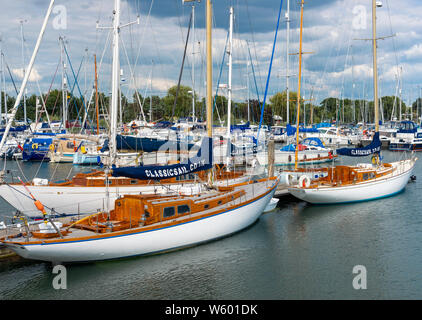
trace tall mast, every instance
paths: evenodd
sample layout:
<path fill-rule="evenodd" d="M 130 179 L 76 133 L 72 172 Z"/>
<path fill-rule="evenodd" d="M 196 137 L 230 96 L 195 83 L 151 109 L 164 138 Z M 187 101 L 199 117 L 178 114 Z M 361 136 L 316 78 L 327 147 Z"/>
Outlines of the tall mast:
<path fill-rule="evenodd" d="M 182 0 L 182 3 L 188 2 L 192 2 L 192 31 L 193 35 L 192 46 L 192 93 L 192 119 L 194 123 L 195 121 L 195 60 L 194 58 L 196 53 L 195 50 L 195 3 L 196 1 L 200 2 L 200 0 Z"/>
<path fill-rule="evenodd" d="M 113 50 L 112 73 L 112 95 L 111 99 L 110 122 L 110 163 L 113 164 L 115 163 L 116 151 L 117 150 L 116 145 L 117 123 L 117 115 L 119 99 L 120 66 L 119 61 L 119 43 L 120 21 L 120 0 L 114 0 L 113 35 Z"/>
<path fill-rule="evenodd" d="M 228 53 L 229 60 L 228 65 L 229 65 L 228 84 L 228 99 L 227 122 L 227 156 L 226 160 L 227 170 L 229 165 L 231 152 L 230 151 L 230 138 L 231 118 L 231 114 L 232 92 L 232 60 L 233 38 L 233 7 L 230 7 L 230 11 L 229 42 L 229 48 L 227 53 Z"/>
<path fill-rule="evenodd" d="M 112 56 L 112 93 L 110 109 L 110 135 L 109 139 L 110 161 L 110 165 L 115 164 L 117 147 L 116 146 L 117 122 L 117 118 L 119 105 L 120 87 L 120 72 L 119 49 L 119 35 L 121 28 L 137 23 L 139 24 L 139 17 L 135 22 L 131 22 L 124 25 L 120 25 L 120 0 L 114 0 L 113 21 L 113 27 L 99 27 L 97 22 L 97 29 L 111 29 L 113 34 L 112 49 L 113 47 Z M 139 98 L 137 94 L 138 101 L 139 103 Z M 142 114 L 143 116 L 143 112 L 141 108 Z"/>
<path fill-rule="evenodd" d="M 63 129 L 66 129 L 67 117 L 67 88 L 66 67 L 66 63 L 64 57 L 64 42 L 63 44 L 64 39 L 61 37 L 59 37 L 60 44 L 61 48 L 61 61 L 62 69 L 61 67 L 62 73 L 62 82 L 61 80 L 62 88 L 62 117 Z"/>
<path fill-rule="evenodd" d="M 97 126 L 97 135 L 99 135 L 99 107 L 98 103 L 99 99 L 98 94 L 98 81 L 97 64 L 96 55 L 94 54 L 95 73 L 95 106 L 96 110 Z"/>
<path fill-rule="evenodd" d="M 290 32 L 290 0 L 287 0 L 287 11 L 285 16 L 287 25 L 286 32 L 286 96 L 287 116 L 286 120 L 288 124 L 290 122 L 289 107 L 290 98 L 289 91 L 289 52 Z"/>
<path fill-rule="evenodd" d="M 5 67 L 4 69 L 5 65 L 4 54 L 2 50 L 1 53 L 1 61 L 2 65 L 1 66 L 2 70 L 2 74 L 3 94 L 4 115 L 4 120 L 6 124 L 7 121 L 7 101 L 6 88 Z M 0 97 L 1 99 L 1 95 Z M 3 121 L 3 118 L 2 119 Z"/>
<path fill-rule="evenodd" d="M 213 133 L 212 125 L 213 121 L 212 108 L 212 42 L 211 44 L 212 38 L 212 7 L 211 0 L 206 0 L 206 55 L 207 59 L 206 63 L 207 69 L 206 82 L 207 88 L 206 86 L 206 91 L 207 123 L 207 134 L 210 139 L 212 139 L 212 131 Z"/>
<path fill-rule="evenodd" d="M 208 152 L 212 153 L 213 124 L 212 86 L 212 7 L 211 0 L 206 0 L 206 111 L 207 135 L 210 140 Z M 208 186 L 212 188 L 213 182 L 213 171 L 212 169 L 208 171 Z M 213 166 L 213 163 L 209 164 Z"/>
<path fill-rule="evenodd" d="M 0 144 L 0 150 L 2 149 L 6 140 L 12 124 L 14 120 L 20 103 L 22 98 L 23 93 L 25 89 L 37 54 L 48 22 L 48 19 L 51 13 L 55 0 L 51 0 L 39 35 L 32 55 L 27 69 L 27 73 L 25 73 L 21 86 L 14 105 L 12 110 L 12 114 L 8 121 L 2 138 Z"/>
<path fill-rule="evenodd" d="M 192 120 L 195 124 L 195 4 L 193 4 L 192 7 L 192 34 L 193 38 L 192 43 Z"/>
<path fill-rule="evenodd" d="M 25 42 L 23 30 L 23 23 L 25 22 L 24 20 L 20 20 L 21 37 L 21 41 L 22 59 L 22 64 L 23 78 L 25 75 L 25 65 L 24 48 L 24 42 Z M 24 112 L 24 119 L 25 125 L 27 122 L 27 118 L 26 99 L 26 95 L 25 92 L 23 96 Z M 26 87 L 25 90 L 26 92 Z"/>
<path fill-rule="evenodd" d="M 295 169 L 299 168 L 298 167 L 298 161 L 299 139 L 299 123 L 300 111 L 301 83 L 302 59 L 302 48 L 303 26 L 303 18 L 304 0 L 301 0 L 301 9 L 300 30 L 300 35 L 299 56 L 299 64 L 298 83 L 297 104 L 296 128 L 296 138 L 295 159 Z"/>
<path fill-rule="evenodd" d="M 153 74 L 154 60 L 152 60 L 151 72 L 150 83 L 150 109 L 149 120 L 151 124 L 152 122 L 152 84 Z"/>
<path fill-rule="evenodd" d="M 248 58 L 247 65 L 247 100 L 247 121 L 250 122 L 250 93 L 249 72 L 249 68 L 250 62 Z"/>
<path fill-rule="evenodd" d="M 399 110 L 399 117 L 400 123 L 402 120 L 402 68 L 400 68 L 399 83 L 399 101 L 400 105 Z"/>
<path fill-rule="evenodd" d="M 379 112 L 378 89 L 378 84 L 377 61 L 377 50 L 376 27 L 376 0 L 372 0 L 372 17 L 373 49 L 373 70 L 374 92 L 374 108 L 375 128 L 375 132 L 379 132 Z"/>

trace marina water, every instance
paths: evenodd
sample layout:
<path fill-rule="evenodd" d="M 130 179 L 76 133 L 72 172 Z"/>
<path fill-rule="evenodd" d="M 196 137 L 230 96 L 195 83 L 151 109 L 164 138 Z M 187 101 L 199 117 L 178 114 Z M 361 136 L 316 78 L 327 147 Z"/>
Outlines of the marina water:
<path fill-rule="evenodd" d="M 55 290 L 52 284 L 54 276 L 52 264 L 16 259 L 0 262 L 0 299 L 422 299 L 422 216 L 421 212 L 422 202 L 422 161 L 418 159 L 414 173 L 418 180 L 408 184 L 403 192 L 390 198 L 354 204 L 340 205 L 315 206 L 287 197 L 281 199 L 276 210 L 265 214 L 250 228 L 226 238 L 191 248 L 159 255 L 104 262 L 67 266 L 67 290 Z M 34 177 L 63 179 L 76 173 L 87 171 L 86 167 L 75 167 L 70 164 L 27 163 L 18 162 L 28 180 Z M 358 265 L 366 267 L 367 288 L 358 290 L 353 287 L 354 274 L 352 269 Z M 13 209 L 1 199 L 0 220 L 12 215 Z M 384 161 L 393 161 L 402 158 L 402 154 L 383 151 Z M 16 162 L 8 161 L 6 168 L 23 177 Z M 370 162 L 369 158 L 348 161 Z"/>

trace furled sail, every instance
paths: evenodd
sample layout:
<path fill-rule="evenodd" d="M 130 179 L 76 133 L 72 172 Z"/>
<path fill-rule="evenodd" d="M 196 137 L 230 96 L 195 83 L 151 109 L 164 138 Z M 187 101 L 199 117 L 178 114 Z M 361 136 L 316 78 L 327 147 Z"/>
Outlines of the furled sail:
<path fill-rule="evenodd" d="M 208 137 L 204 137 L 202 141 L 201 146 L 196 156 L 178 164 L 159 166 L 161 165 L 134 166 L 114 168 L 112 170 L 112 176 L 121 176 L 143 180 L 158 180 L 181 176 L 190 173 L 211 169 L 213 164 L 212 157 L 212 140 Z"/>
<path fill-rule="evenodd" d="M 302 133 L 319 133 L 319 132 L 315 127 L 309 128 L 307 128 L 299 127 L 299 132 Z M 287 135 L 290 136 L 295 135 L 297 131 L 296 127 L 294 127 L 289 124 L 287 124 L 286 129 Z"/>
<path fill-rule="evenodd" d="M 339 155 L 349 156 L 356 157 L 367 156 L 375 153 L 379 153 L 381 149 L 381 142 L 379 138 L 379 132 L 375 132 L 372 142 L 367 146 L 362 148 L 341 148 L 336 150 L 338 156 Z"/>

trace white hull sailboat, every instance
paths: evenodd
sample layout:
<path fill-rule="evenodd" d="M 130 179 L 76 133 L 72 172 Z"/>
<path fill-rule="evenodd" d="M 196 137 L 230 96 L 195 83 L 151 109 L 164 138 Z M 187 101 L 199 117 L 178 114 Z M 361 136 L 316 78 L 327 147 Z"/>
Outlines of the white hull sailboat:
<path fill-rule="evenodd" d="M 151 224 L 139 225 L 139 221 L 135 219 L 135 210 L 130 224 L 138 226 L 119 231 L 101 233 L 96 231 L 96 225 L 92 225 L 92 230 L 88 230 L 89 224 L 83 230 L 82 222 L 68 230 L 72 232 L 60 238 L 52 239 L 42 239 L 30 238 L 28 243 L 25 238 L 11 238 L 3 242 L 7 247 L 25 258 L 60 263 L 86 262 L 122 258 L 142 255 L 153 254 L 199 244 L 224 237 L 237 232 L 253 224 L 260 216 L 271 200 L 279 180 L 272 180 L 271 184 L 266 181 L 262 181 L 255 184 L 248 184 L 234 189 L 234 191 L 244 190 L 244 196 L 235 197 L 234 200 L 204 211 L 188 213 L 181 217 L 174 216 L 173 218 Z M 203 194 L 195 199 L 192 205 L 204 202 L 211 195 Z M 94 215 L 90 220 L 94 222 L 98 219 Z M 218 192 L 214 192 L 214 197 L 219 199 Z M 227 198 L 223 192 L 221 199 Z M 242 201 L 245 196 L 250 201 Z M 140 200 L 143 196 L 137 196 Z M 104 216 L 102 212 L 98 216 Z"/>
<path fill-rule="evenodd" d="M 312 182 L 304 178 L 302 180 L 304 184 L 288 188 L 289 193 L 298 198 L 313 204 L 330 204 L 349 203 L 373 200 L 388 197 L 397 194 L 403 190 L 408 182 L 412 173 L 417 157 L 411 159 L 394 162 L 377 167 L 370 164 L 361 164 L 354 167 L 340 166 L 333 168 L 328 168 L 328 176 Z M 353 180 L 346 181 L 344 172 L 339 176 L 338 170 L 347 170 L 350 177 L 355 176 L 368 177 L 375 176 L 374 178 L 357 182 Z M 337 174 L 337 179 L 331 180 Z"/>
<path fill-rule="evenodd" d="M 327 176 L 311 181 L 308 177 L 304 176 L 300 178 L 297 186 L 288 188 L 288 191 L 294 196 L 302 200 L 315 204 L 322 204 L 347 203 L 372 200 L 388 197 L 396 194 L 402 191 L 405 187 L 412 173 L 417 158 L 412 156 L 411 159 L 397 161 L 390 163 L 382 163 L 380 155 L 381 143 L 379 136 L 379 112 L 377 63 L 376 12 L 377 2 L 372 0 L 373 46 L 373 70 L 374 92 L 374 107 L 375 133 L 372 141 L 367 147 L 351 149 L 347 148 L 337 149 L 337 154 L 354 157 L 365 156 L 373 154 L 372 159 L 372 164 L 360 164 L 356 166 L 337 166 L 323 169 L 327 172 Z"/>

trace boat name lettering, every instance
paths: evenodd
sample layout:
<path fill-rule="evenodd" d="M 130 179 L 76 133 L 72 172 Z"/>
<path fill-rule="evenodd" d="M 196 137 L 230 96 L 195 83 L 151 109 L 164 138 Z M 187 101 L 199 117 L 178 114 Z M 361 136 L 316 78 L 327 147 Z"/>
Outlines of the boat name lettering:
<path fill-rule="evenodd" d="M 351 155 L 369 155 L 373 153 L 381 151 L 379 147 L 376 148 L 364 150 L 357 149 L 351 150 Z"/>
<path fill-rule="evenodd" d="M 172 177 L 182 175 L 189 173 L 187 167 L 188 166 L 180 166 L 182 167 L 167 169 L 149 170 L 145 170 L 146 177 L 155 178 L 161 177 L 159 178 Z M 205 165 L 205 160 L 201 160 L 197 162 L 195 162 L 190 164 L 189 169 L 191 171 L 195 170 Z"/>

